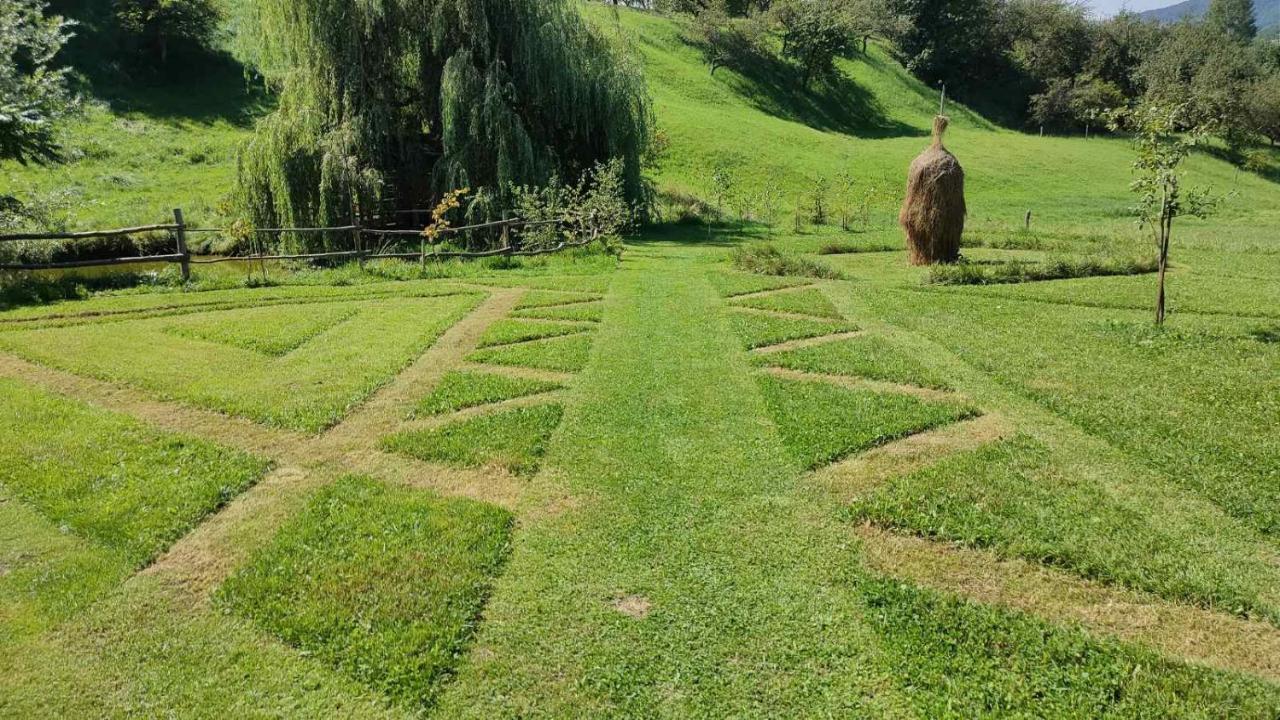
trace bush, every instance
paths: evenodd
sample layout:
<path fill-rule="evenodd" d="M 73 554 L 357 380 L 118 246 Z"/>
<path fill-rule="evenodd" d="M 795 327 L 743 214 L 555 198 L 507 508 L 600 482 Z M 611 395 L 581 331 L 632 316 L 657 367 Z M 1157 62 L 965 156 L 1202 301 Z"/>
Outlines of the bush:
<path fill-rule="evenodd" d="M 781 276 L 798 276 L 825 279 L 843 279 L 838 271 L 823 263 L 799 256 L 782 252 L 774 245 L 762 243 L 735 250 L 732 257 L 734 265 L 742 270 L 759 274 Z"/>
<path fill-rule="evenodd" d="M 1157 271 L 1157 263 L 1154 258 L 1140 257 L 1061 257 L 1038 262 L 1016 260 L 992 263 L 982 263 L 963 261 L 949 265 L 938 265 L 931 268 L 925 283 L 937 285 L 975 285 L 1004 284 L 1087 277 L 1146 274 Z"/>

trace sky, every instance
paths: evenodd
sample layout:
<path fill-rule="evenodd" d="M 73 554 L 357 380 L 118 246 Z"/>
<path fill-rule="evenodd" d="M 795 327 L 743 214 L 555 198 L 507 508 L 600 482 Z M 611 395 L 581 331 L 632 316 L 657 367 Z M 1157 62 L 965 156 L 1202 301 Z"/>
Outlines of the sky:
<path fill-rule="evenodd" d="M 1092 7 L 1094 14 L 1100 17 L 1109 17 L 1116 14 L 1121 10 L 1126 9 L 1137 12 L 1163 7 L 1175 4 L 1180 0 L 1089 0 L 1088 4 Z"/>

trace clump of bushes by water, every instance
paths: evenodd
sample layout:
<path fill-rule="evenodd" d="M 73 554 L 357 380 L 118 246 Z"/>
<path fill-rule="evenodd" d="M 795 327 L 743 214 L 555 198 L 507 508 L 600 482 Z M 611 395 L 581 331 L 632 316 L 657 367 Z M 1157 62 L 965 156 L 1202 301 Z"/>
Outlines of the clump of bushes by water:
<path fill-rule="evenodd" d="M 1007 284 L 1062 279 L 1103 276 L 1134 275 L 1156 272 L 1157 266 L 1156 258 L 1142 257 L 1061 257 L 1040 261 L 1015 260 L 996 262 L 982 262 L 962 261 L 958 263 L 932 266 L 924 282 L 935 285 L 974 285 Z"/>
<path fill-rule="evenodd" d="M 839 279 L 843 277 L 837 270 L 824 263 L 801 256 L 783 252 L 774 245 L 766 243 L 759 243 L 735 249 L 732 257 L 733 263 L 738 269 L 764 275 L 809 277 L 823 279 Z"/>

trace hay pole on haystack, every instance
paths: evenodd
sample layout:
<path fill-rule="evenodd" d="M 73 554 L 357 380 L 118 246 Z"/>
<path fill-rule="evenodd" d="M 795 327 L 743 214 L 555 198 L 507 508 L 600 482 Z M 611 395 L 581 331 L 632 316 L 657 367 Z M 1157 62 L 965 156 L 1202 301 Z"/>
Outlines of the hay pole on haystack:
<path fill-rule="evenodd" d="M 910 166 L 906 196 L 899 218 L 905 232 L 910 264 L 923 265 L 954 262 L 959 259 L 960 243 L 967 211 L 964 195 L 964 173 L 959 161 L 943 146 L 943 135 L 950 121 L 945 115 L 940 114 L 933 119 L 933 143 L 914 160 Z"/>

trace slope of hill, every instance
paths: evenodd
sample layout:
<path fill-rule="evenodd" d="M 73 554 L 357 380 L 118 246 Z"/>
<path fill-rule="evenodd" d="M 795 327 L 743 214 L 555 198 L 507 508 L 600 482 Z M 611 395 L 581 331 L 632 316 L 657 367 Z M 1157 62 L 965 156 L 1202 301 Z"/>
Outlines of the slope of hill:
<path fill-rule="evenodd" d="M 1185 0 L 1175 4 L 1142 12 L 1140 16 L 1146 19 L 1167 23 L 1177 22 L 1185 18 L 1198 18 L 1203 16 L 1209 8 L 1210 0 Z M 1280 0 L 1254 0 L 1256 21 L 1260 32 L 1264 34 L 1280 25 Z"/>
<path fill-rule="evenodd" d="M 772 187 L 782 191 L 784 209 L 806 201 L 819 177 L 828 180 L 833 194 L 842 172 L 852 176 L 858 197 L 872 184 L 877 188 L 875 207 L 882 218 L 896 212 L 907 164 L 928 142 L 929 126 L 938 105 L 938 93 L 915 79 L 882 48 L 872 45 L 869 54 L 839 61 L 840 76 L 810 92 L 800 89 L 795 76 L 780 64 L 763 63 L 748 75 L 723 68 L 711 76 L 697 49 L 683 40 L 679 26 L 669 19 L 637 11 L 614 12 L 597 6 L 591 9 L 597 22 L 618 28 L 643 55 L 660 127 L 671 143 L 654 175 L 661 191 L 713 198 L 711 176 L 715 168 L 729 169 L 734 180 L 733 192 L 749 201 Z M 1038 218 L 1085 228 L 1133 228 L 1126 209 L 1134 203 L 1129 189 L 1133 156 L 1128 141 L 1116 138 L 1049 137 L 999 128 L 968 108 L 949 101 L 947 111 L 953 122 L 946 141 L 967 169 L 971 226 L 1019 224 L 1028 209 Z M 1191 182 L 1233 194 L 1219 221 L 1244 224 L 1280 222 L 1280 210 L 1273 201 L 1276 184 L 1260 177 L 1239 173 L 1230 164 L 1203 155 L 1191 161 Z"/>

